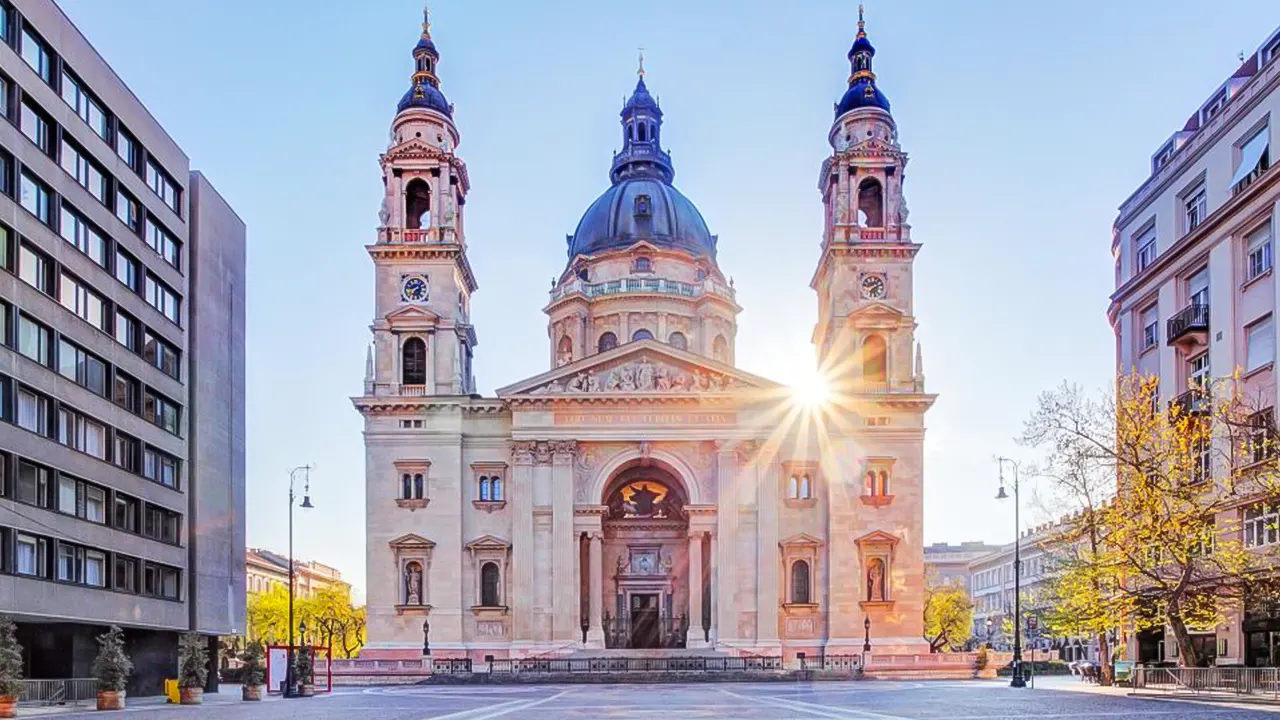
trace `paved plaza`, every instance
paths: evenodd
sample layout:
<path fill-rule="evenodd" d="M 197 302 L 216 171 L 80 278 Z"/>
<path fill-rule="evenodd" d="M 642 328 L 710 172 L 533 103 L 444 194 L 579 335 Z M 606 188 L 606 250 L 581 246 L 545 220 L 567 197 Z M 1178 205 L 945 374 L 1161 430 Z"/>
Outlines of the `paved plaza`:
<path fill-rule="evenodd" d="M 243 719 L 307 718 L 326 719 L 371 718 L 378 720 L 474 720 L 535 718 L 539 720 L 642 719 L 732 718 L 736 720 L 775 720 L 812 718 L 894 720 L 998 720 L 1002 718 L 1067 718 L 1078 720 L 1097 718 L 1202 718 L 1216 720 L 1280 717 L 1272 708 L 1128 697 L 1120 693 L 1079 692 L 1045 688 L 1013 690 L 1003 681 L 865 682 L 837 683 L 771 683 L 655 685 L 488 686 L 462 687 L 413 686 L 340 689 L 331 695 L 303 700 L 270 699 L 260 704 L 233 703 L 230 695 L 213 698 L 204 707 L 135 707 L 123 714 L 131 720 L 168 720 L 178 718 Z M 57 714 L 59 718 L 90 717 L 90 713 Z M 1058 679 L 1057 687 L 1068 688 Z"/>

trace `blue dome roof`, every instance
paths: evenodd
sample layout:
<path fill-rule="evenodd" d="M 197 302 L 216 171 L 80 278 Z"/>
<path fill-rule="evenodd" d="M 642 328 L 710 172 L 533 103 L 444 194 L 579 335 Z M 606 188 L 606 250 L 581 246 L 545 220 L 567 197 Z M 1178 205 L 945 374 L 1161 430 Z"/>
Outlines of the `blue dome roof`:
<path fill-rule="evenodd" d="M 425 51 L 438 58 L 439 54 L 431 38 L 424 35 L 415 47 L 412 53 L 416 56 L 419 51 Z"/>
<path fill-rule="evenodd" d="M 860 33 L 857 37 L 848 54 L 848 57 L 851 58 L 859 52 L 866 52 L 874 57 L 875 50 L 865 33 Z"/>
<path fill-rule="evenodd" d="M 397 106 L 397 112 L 401 112 L 409 108 L 424 108 L 438 111 L 448 117 L 452 117 L 452 108 L 440 90 L 429 83 L 420 82 L 414 84 L 401 99 Z"/>
<path fill-rule="evenodd" d="M 863 107 L 877 107 L 886 111 L 890 112 L 890 104 L 886 97 L 875 84 L 873 80 L 863 77 L 851 85 L 836 106 L 835 114 L 837 118 L 852 110 Z"/>
<path fill-rule="evenodd" d="M 568 242 L 569 259 L 581 254 L 593 255 L 613 250 L 625 249 L 642 239 L 657 246 L 714 258 L 716 253 L 716 238 L 711 235 L 703 218 L 693 203 L 672 186 L 656 176 L 620 180 L 608 189 L 588 208 Z M 648 196 L 647 214 L 637 200 L 641 196 Z"/>

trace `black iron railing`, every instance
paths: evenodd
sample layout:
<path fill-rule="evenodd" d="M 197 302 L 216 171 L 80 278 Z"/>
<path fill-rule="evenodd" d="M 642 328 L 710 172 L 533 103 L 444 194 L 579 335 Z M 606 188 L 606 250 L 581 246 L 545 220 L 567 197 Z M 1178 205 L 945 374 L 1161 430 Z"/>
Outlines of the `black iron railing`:
<path fill-rule="evenodd" d="M 1181 415 L 1187 416 L 1208 414 L 1211 409 L 1211 397 L 1209 391 L 1199 388 L 1193 388 L 1177 396 L 1170 401 L 1171 409 L 1176 408 Z"/>
<path fill-rule="evenodd" d="M 436 674 L 469 674 L 473 672 L 472 660 L 468 658 L 450 658 L 448 659 L 437 659 L 432 662 L 432 672 Z"/>
<path fill-rule="evenodd" d="M 1173 344 L 1184 335 L 1191 332 L 1208 332 L 1210 315 L 1208 303 L 1192 303 L 1168 319 L 1167 324 L 1167 336 L 1169 344 Z"/>
<path fill-rule="evenodd" d="M 827 654 L 821 651 L 813 654 L 807 653 L 799 658 L 800 669 L 805 671 L 820 670 L 855 671 L 860 670 L 863 666 L 863 656 L 856 654 Z"/>
<path fill-rule="evenodd" d="M 604 673 L 705 673 L 728 672 L 777 672 L 785 669 L 781 657 L 600 657 L 594 658 L 504 659 L 491 661 L 488 671 L 492 674 L 541 674 L 560 673 L 581 674 Z"/>

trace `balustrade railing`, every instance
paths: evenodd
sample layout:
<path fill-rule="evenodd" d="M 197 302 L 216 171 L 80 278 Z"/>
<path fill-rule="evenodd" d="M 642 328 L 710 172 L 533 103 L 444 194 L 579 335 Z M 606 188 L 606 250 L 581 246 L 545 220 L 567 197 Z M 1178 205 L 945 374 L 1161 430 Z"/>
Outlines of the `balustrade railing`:
<path fill-rule="evenodd" d="M 733 300 L 737 294 L 733 288 L 723 285 L 709 278 L 695 283 L 691 283 L 663 278 L 632 277 L 594 283 L 590 283 L 577 279 L 553 289 L 550 294 L 552 301 L 577 293 L 590 297 L 597 297 L 627 293 L 648 293 L 674 295 L 686 297 L 699 297 L 710 294 Z"/>

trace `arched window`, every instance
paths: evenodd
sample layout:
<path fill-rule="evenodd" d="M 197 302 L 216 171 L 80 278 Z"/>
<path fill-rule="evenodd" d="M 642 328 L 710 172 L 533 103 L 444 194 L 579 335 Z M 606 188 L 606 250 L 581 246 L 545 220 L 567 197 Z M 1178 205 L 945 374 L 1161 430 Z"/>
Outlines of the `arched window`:
<path fill-rule="evenodd" d="M 420 178 L 415 178 L 408 183 L 405 188 L 405 198 L 406 208 L 405 227 L 411 229 L 422 229 L 431 227 L 431 191 L 427 182 Z"/>
<path fill-rule="evenodd" d="M 598 352 L 604 352 L 616 348 L 618 344 L 617 338 L 615 334 L 611 332 L 605 332 L 599 337 L 598 344 Z"/>
<path fill-rule="evenodd" d="M 887 470 L 881 470 L 878 474 L 878 495 L 883 496 L 889 496 L 889 474 Z"/>
<path fill-rule="evenodd" d="M 503 482 L 501 477 L 494 476 L 490 480 L 490 496 L 492 501 L 503 501 Z"/>
<path fill-rule="evenodd" d="M 713 342 L 712 349 L 712 358 L 718 361 L 728 363 L 728 346 L 727 341 L 723 335 L 717 335 Z"/>
<path fill-rule="evenodd" d="M 638 140 L 641 142 L 646 142 L 646 123 L 639 123 L 638 136 Z"/>
<path fill-rule="evenodd" d="M 402 499 L 412 499 L 412 494 L 413 490 L 412 483 L 412 478 L 410 474 L 407 473 L 402 475 Z"/>
<path fill-rule="evenodd" d="M 883 195 L 882 188 L 879 182 L 872 178 L 867 178 L 858 186 L 858 199 L 859 223 L 867 227 L 883 227 Z"/>
<path fill-rule="evenodd" d="M 877 475 L 875 471 L 871 470 L 866 473 L 864 481 L 864 493 L 869 496 L 875 496 L 877 488 Z"/>
<path fill-rule="evenodd" d="M 406 340 L 402 348 L 402 383 L 406 385 L 426 385 L 426 349 L 425 342 L 420 338 L 414 337 Z"/>
<path fill-rule="evenodd" d="M 668 344 L 675 348 L 682 350 L 687 350 L 687 340 L 685 335 L 680 332 L 674 332 L 669 335 Z"/>
<path fill-rule="evenodd" d="M 884 339 L 877 335 L 868 335 L 863 343 L 862 361 L 863 365 L 863 380 L 869 382 L 882 383 L 886 381 L 886 345 Z"/>
<path fill-rule="evenodd" d="M 565 365 L 572 361 L 572 339 L 567 335 L 561 337 L 557 347 L 556 360 L 557 367 Z"/>
<path fill-rule="evenodd" d="M 811 482 L 809 474 L 805 474 L 800 477 L 799 493 L 799 497 L 806 499 L 811 497 Z"/>
<path fill-rule="evenodd" d="M 799 498 L 799 481 L 797 476 L 793 475 L 789 478 L 788 485 L 788 498 L 795 499 Z"/>
<path fill-rule="evenodd" d="M 500 571 L 498 565 L 493 562 L 485 562 L 481 568 L 481 605 L 485 607 L 501 607 L 500 578 Z"/>
<path fill-rule="evenodd" d="M 424 495 L 424 476 L 420 473 L 414 474 L 413 485 L 413 499 L 423 499 Z"/>
<path fill-rule="evenodd" d="M 485 476 L 481 476 L 479 480 L 479 500 L 483 502 L 491 500 L 490 491 L 490 483 L 489 478 Z"/>
<path fill-rule="evenodd" d="M 647 329 L 642 328 L 635 331 L 632 336 L 633 341 L 653 339 L 653 334 Z"/>
<path fill-rule="evenodd" d="M 808 562 L 803 560 L 798 560 L 791 566 L 791 602 L 797 604 L 807 604 L 811 603 L 810 588 L 810 568 Z"/>

